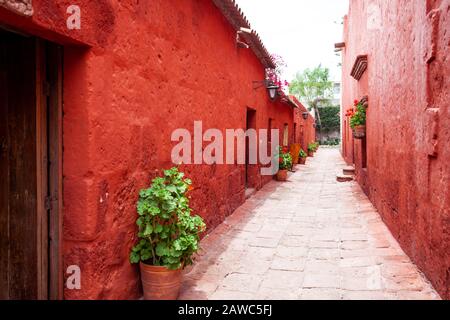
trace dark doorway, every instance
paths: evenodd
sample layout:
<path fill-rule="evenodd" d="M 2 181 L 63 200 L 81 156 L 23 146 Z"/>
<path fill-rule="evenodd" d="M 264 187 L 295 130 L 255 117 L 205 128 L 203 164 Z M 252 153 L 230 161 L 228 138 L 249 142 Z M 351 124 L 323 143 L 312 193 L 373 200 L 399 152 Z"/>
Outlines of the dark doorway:
<path fill-rule="evenodd" d="M 60 298 L 62 290 L 61 260 L 59 250 L 59 240 L 61 205 L 61 168 L 62 142 L 61 125 L 62 58 L 61 48 L 38 39 L 5 31 L 0 28 L 0 223 L 0 299 L 37 299 Z"/>
<path fill-rule="evenodd" d="M 246 136 L 246 148 L 245 146 L 246 154 L 245 176 L 245 184 L 247 189 L 252 188 L 253 188 L 253 185 L 251 179 L 251 175 L 252 173 L 251 168 L 256 166 L 251 164 L 250 165 L 249 157 L 251 145 L 250 147 L 250 140 L 249 136 Z M 256 111 L 253 109 L 247 108 L 246 123 L 246 127 L 247 133 L 249 129 L 256 129 Z"/>
<path fill-rule="evenodd" d="M 293 136 L 293 142 L 295 145 L 298 141 L 297 140 L 297 123 L 294 123 Z"/>

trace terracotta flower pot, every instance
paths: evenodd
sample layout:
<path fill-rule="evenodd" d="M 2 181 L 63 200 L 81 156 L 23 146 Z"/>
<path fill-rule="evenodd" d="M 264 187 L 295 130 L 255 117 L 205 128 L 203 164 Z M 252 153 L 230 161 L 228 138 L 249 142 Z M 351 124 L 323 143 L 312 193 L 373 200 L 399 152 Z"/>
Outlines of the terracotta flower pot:
<path fill-rule="evenodd" d="M 277 180 L 280 181 L 287 181 L 287 177 L 288 171 L 286 170 L 279 170 L 277 174 Z"/>
<path fill-rule="evenodd" d="M 299 160 L 299 164 L 304 165 L 306 164 L 306 158 L 304 158 L 300 157 Z"/>
<path fill-rule="evenodd" d="M 362 126 L 355 126 L 353 129 L 353 135 L 355 139 L 361 139 L 365 137 L 366 127 L 365 125 L 360 125 Z"/>
<path fill-rule="evenodd" d="M 314 157 L 314 152 L 312 151 L 308 151 L 308 157 Z"/>
<path fill-rule="evenodd" d="M 141 262 L 140 265 L 141 278 L 144 294 L 144 300 L 176 300 L 178 297 L 181 284 L 182 274 L 181 269 L 175 270 L 170 270 L 165 267 L 148 265 Z"/>

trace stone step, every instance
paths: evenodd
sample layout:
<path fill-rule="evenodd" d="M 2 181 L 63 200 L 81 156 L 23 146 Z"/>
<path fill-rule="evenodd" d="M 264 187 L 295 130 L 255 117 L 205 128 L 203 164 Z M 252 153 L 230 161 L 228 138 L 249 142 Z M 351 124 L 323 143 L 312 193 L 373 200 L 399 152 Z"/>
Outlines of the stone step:
<path fill-rule="evenodd" d="M 256 189 L 252 188 L 247 188 L 245 191 L 245 198 L 246 200 L 253 196 L 256 192 Z"/>
<path fill-rule="evenodd" d="M 353 181 L 353 179 L 354 179 L 352 175 L 344 175 L 339 174 L 338 176 L 337 174 L 337 181 L 340 182 L 346 182 Z"/>
<path fill-rule="evenodd" d="M 343 174 L 346 175 L 354 175 L 355 173 L 355 168 L 352 166 L 348 166 L 344 168 L 343 169 Z"/>

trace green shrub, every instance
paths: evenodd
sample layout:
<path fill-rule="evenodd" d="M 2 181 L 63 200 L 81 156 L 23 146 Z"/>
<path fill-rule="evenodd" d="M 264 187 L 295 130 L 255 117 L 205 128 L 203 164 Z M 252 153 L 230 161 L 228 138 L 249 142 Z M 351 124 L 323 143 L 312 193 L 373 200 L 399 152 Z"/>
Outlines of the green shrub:
<path fill-rule="evenodd" d="M 186 195 L 192 182 L 184 177 L 184 173 L 179 172 L 178 168 L 174 168 L 164 171 L 164 176 L 153 179 L 151 187 L 140 191 L 137 209 L 139 216 L 136 223 L 139 228 L 138 236 L 140 240 L 130 253 L 130 263 L 137 263 L 141 261 L 147 264 L 157 266 L 164 266 L 173 270 L 192 264 L 192 256 L 199 248 L 199 234 L 205 230 L 205 225 L 201 217 L 191 215 L 192 210 L 189 205 L 189 200 Z"/>

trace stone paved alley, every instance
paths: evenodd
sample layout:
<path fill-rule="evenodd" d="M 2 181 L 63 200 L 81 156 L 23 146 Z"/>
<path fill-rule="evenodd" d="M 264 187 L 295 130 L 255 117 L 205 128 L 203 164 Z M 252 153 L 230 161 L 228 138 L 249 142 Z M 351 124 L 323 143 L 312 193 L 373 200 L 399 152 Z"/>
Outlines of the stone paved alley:
<path fill-rule="evenodd" d="M 308 158 L 307 166 L 298 166 L 287 183 L 271 182 L 251 198 L 221 225 L 202 241 L 202 251 L 194 267 L 186 270 L 180 299 L 381 299 L 440 299 L 433 288 L 417 268 L 404 253 L 383 222 L 369 200 L 355 182 L 337 184 L 336 175 L 345 165 L 337 149 L 322 149 L 318 151 L 315 158 Z"/>

